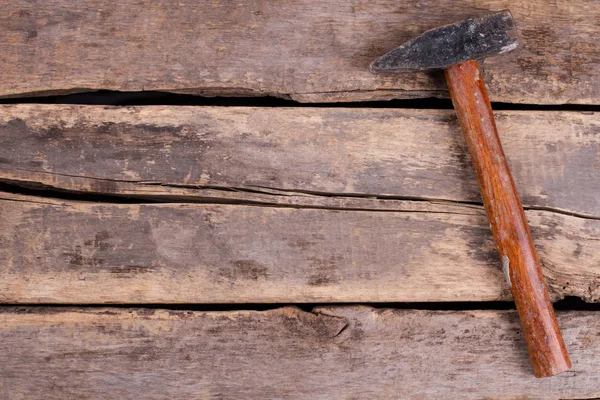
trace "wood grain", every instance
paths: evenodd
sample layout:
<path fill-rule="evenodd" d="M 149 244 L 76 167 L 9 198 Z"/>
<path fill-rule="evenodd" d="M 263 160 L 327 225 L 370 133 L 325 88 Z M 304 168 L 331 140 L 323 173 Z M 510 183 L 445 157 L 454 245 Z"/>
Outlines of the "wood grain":
<path fill-rule="evenodd" d="M 396 199 L 446 200 L 475 203 L 481 202 L 479 186 L 453 110 L 202 107 L 111 107 L 56 105 L 0 106 L 0 181 L 80 192 L 142 197 L 170 201 L 219 201 L 319 207 L 375 209 L 397 209 Z M 516 184 L 526 207 L 553 210 L 600 219 L 600 180 L 596 179 L 600 164 L 600 114 L 588 112 L 504 112 L 496 112 L 498 127 Z"/>
<path fill-rule="evenodd" d="M 540 262 L 525 214 L 500 141 L 487 91 L 476 60 L 470 60 L 444 69 L 451 97 L 477 174 L 485 209 L 499 254 L 502 260 L 504 273 L 512 292 L 536 377 L 549 377 L 571 369 L 571 364 L 544 281 Z"/>
<path fill-rule="evenodd" d="M 101 309 L 3 308 L 0 317 L 0 395 L 5 398 L 50 399 L 79 398 L 138 398 L 141 392 L 145 398 L 212 399 L 229 398 L 350 399 L 447 398 L 478 399 L 484 398 L 573 399 L 600 397 L 600 358 L 600 316 L 593 312 L 559 313 L 559 320 L 574 361 L 574 370 L 545 380 L 536 380 L 531 373 L 516 313 L 505 311 L 470 311 L 456 312 L 374 309 L 363 307 L 325 307 L 306 312 L 293 308 L 283 308 L 266 311 L 206 312 L 141 309 Z"/>
<path fill-rule="evenodd" d="M 0 301 L 6 303 L 220 303 L 411 302 L 507 300 L 511 298 L 483 209 L 471 206 L 431 204 L 419 211 L 420 202 L 407 202 L 405 210 L 387 211 L 364 211 L 197 204 L 119 204 L 65 201 L 3 194 L 0 209 Z M 541 211 L 528 211 L 527 215 L 539 250 L 551 296 L 555 300 L 564 296 L 578 296 L 590 302 L 600 301 L 600 280 L 597 273 L 600 261 L 600 221 Z"/>
<path fill-rule="evenodd" d="M 517 53 L 485 60 L 486 77 L 493 101 L 525 103 L 562 104 L 566 103 L 597 104 L 600 100 L 600 64 L 597 27 L 600 11 L 595 0 L 522 1 L 494 0 L 471 2 L 444 0 L 433 3 L 386 0 L 375 2 L 329 0 L 316 2 L 308 0 L 275 2 L 263 0 L 240 3 L 218 0 L 200 3 L 194 0 L 168 1 L 131 0 L 116 2 L 108 0 L 55 0 L 40 2 L 18 0 L 5 3 L 0 18 L 0 96 L 40 95 L 102 89 L 127 91 L 156 90 L 205 95 L 272 95 L 307 102 L 375 100 L 448 95 L 440 72 L 381 77 L 370 74 L 367 67 L 372 60 L 425 30 L 487 12 L 510 8 L 517 22 L 521 46 Z"/>

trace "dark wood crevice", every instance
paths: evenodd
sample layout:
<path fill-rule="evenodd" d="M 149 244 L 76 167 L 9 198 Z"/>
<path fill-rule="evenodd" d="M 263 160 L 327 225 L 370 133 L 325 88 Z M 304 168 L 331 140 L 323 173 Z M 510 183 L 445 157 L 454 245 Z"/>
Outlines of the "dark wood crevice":
<path fill-rule="evenodd" d="M 69 309 L 74 307 L 81 308 L 98 308 L 155 309 L 210 312 L 249 310 L 247 311 L 264 311 L 292 306 L 307 312 L 312 312 L 316 308 L 320 307 L 324 303 L 253 303 L 221 304 L 173 303 L 98 303 L 82 304 L 50 303 L 39 304 L 33 303 L 6 303 L 0 305 L 0 311 L 10 308 L 29 310 L 37 310 L 47 308 L 54 308 Z M 371 308 L 380 309 L 415 310 L 448 311 L 493 310 L 515 310 L 514 303 L 510 301 L 485 301 L 473 302 L 461 301 L 457 302 L 366 302 Z M 576 296 L 568 296 L 553 303 L 555 310 L 560 311 L 600 311 L 600 303 L 589 303 Z M 355 306 L 356 303 L 327 303 L 327 307 Z"/>
<path fill-rule="evenodd" d="M 452 103 L 447 94 L 442 97 L 433 97 L 409 99 L 397 99 L 385 101 L 370 101 L 311 103 L 304 103 L 290 99 L 271 96 L 243 97 L 217 96 L 212 97 L 156 91 L 137 91 L 133 92 L 109 90 L 90 91 L 82 88 L 80 92 L 72 93 L 44 95 L 39 93 L 33 93 L 26 97 L 0 98 L 0 104 L 67 104 L 90 105 L 123 106 L 212 106 L 235 107 L 294 107 L 303 108 L 307 107 L 318 108 L 385 108 L 408 109 L 453 109 Z M 492 102 L 493 109 L 499 111 L 561 111 L 594 112 L 600 111 L 600 104 L 528 104 L 501 102 Z"/>
<path fill-rule="evenodd" d="M 40 183 L 0 179 L 0 199 L 2 192 L 47 198 L 75 201 L 121 204 L 172 203 L 235 204 L 239 205 L 288 208 L 351 211 L 393 212 L 402 212 L 402 210 L 391 210 L 362 207 L 341 207 L 295 204 L 283 204 L 265 201 L 261 202 L 213 198 L 203 198 L 199 196 L 185 196 L 153 195 L 149 196 L 141 195 L 94 193 L 54 188 Z M 151 182 L 131 182 L 137 184 L 144 185 L 199 189 L 208 189 L 217 191 L 257 193 L 272 196 L 288 196 L 295 193 L 330 198 L 383 199 L 387 200 L 450 204 L 475 209 L 479 212 L 483 212 L 483 204 L 479 202 L 438 198 L 430 198 L 415 196 L 389 196 L 373 194 L 343 193 L 329 193 L 323 192 L 262 187 L 258 186 L 254 189 L 247 188 L 170 184 Z M 547 211 L 553 213 L 591 220 L 600 220 L 600 216 L 589 215 L 551 207 L 524 205 L 525 210 Z M 459 212 L 439 211 L 423 211 L 450 214 L 469 214 Z"/>

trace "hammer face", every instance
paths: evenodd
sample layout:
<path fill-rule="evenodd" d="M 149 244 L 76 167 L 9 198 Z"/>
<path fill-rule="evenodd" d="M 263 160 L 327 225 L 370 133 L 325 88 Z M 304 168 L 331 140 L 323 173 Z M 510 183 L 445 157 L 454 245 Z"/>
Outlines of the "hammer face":
<path fill-rule="evenodd" d="M 518 38 L 515 23 L 510 12 L 506 10 L 499 12 L 480 16 L 430 30 L 375 60 L 370 67 L 372 72 L 406 72 L 431 69 L 443 69 L 452 65 L 469 60 L 482 58 L 510 51 L 518 47 Z"/>

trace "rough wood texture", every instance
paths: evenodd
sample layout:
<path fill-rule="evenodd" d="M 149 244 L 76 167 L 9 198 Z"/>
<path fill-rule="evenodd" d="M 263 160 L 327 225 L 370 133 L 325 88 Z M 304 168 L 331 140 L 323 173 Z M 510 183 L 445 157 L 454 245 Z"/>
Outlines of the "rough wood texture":
<path fill-rule="evenodd" d="M 20 105 L 0 107 L 0 180 L 74 191 L 159 198 L 163 200 L 197 201 L 202 199 L 302 206 L 374 209 L 395 209 L 397 202 L 388 198 L 481 202 L 480 189 L 453 110 L 434 110 L 286 108 L 140 107 L 119 108 L 90 106 Z M 504 147 L 525 207 L 548 209 L 600 219 L 600 180 L 596 178 L 600 163 L 600 114 L 584 112 L 497 112 L 496 117 Z"/>
<path fill-rule="evenodd" d="M 573 312 L 558 314 L 574 364 L 573 371 L 543 380 L 535 379 L 531 372 L 516 313 L 500 311 L 475 311 L 453 312 L 373 309 L 364 307 L 315 308 L 313 314 L 289 307 L 267 311 L 211 312 L 105 309 L 35 309 L 3 308 L 0 318 L 0 395 L 5 398 L 50 399 L 79 398 L 139 398 L 140 394 L 149 399 L 289 398 L 294 399 L 397 399 L 401 398 L 438 399 L 444 398 L 479 399 L 483 398 L 576 399 L 599 397 L 600 361 L 600 314 L 592 312 Z"/>
<path fill-rule="evenodd" d="M 380 77 L 369 74 L 368 65 L 372 60 L 425 30 L 487 12 L 510 8 L 517 22 L 522 47 L 514 54 L 485 60 L 486 76 L 493 101 L 560 104 L 567 103 L 598 103 L 600 99 L 600 64 L 597 27 L 600 11 L 595 0 L 522 1 L 494 0 L 471 2 L 444 0 L 432 3 L 385 0 L 375 2 L 330 0 L 317 2 L 309 0 L 276 2 L 262 1 L 235 3 L 225 0 L 198 2 L 194 0 L 164 1 L 57 0 L 38 2 L 18 0 L 4 3 L 0 21 L 0 95 L 50 94 L 95 89 L 127 90 L 160 90 L 209 95 L 276 95 L 306 102 L 325 101 L 350 101 L 447 95 L 441 73 L 427 73 Z"/>
<path fill-rule="evenodd" d="M 419 210 L 421 202 L 397 202 L 396 211 L 350 211 L 228 205 L 186 204 L 120 204 L 62 201 L 32 197 L 3 195 L 0 207 L 0 301 L 8 303 L 208 303 L 299 302 L 397 302 L 506 300 L 511 298 L 483 209 L 471 206 L 431 204 Z M 541 211 L 527 211 L 553 300 L 572 294 L 593 302 L 600 300 L 600 280 L 597 274 L 600 257 L 600 221 Z"/>
<path fill-rule="evenodd" d="M 478 62 L 473 59 L 444 69 L 450 93 L 478 178 L 484 205 L 499 254 L 502 260 L 504 273 L 512 291 L 536 377 L 546 377 L 558 374 L 571 368 L 571 364 L 544 281 L 540 262 L 523 208 L 502 147 L 485 85 L 480 73 Z"/>

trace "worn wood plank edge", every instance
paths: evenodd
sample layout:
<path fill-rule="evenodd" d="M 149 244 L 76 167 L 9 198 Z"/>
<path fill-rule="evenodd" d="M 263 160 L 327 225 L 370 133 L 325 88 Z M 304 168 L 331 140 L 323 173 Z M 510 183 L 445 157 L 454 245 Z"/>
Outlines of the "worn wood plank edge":
<path fill-rule="evenodd" d="M 342 203 L 340 197 L 385 199 L 416 200 L 443 200 L 480 203 L 480 192 L 454 112 L 450 110 L 409 110 L 387 109 L 210 107 L 112 107 L 57 105 L 12 105 L 0 107 L 0 181 L 28 186 L 35 185 L 74 192 L 159 198 L 169 201 L 189 201 L 221 198 L 226 201 L 308 205 L 325 207 Z M 498 112 L 496 116 L 507 156 L 525 206 L 535 209 L 554 210 L 583 217 L 600 218 L 600 181 L 594 179 L 597 155 L 600 151 L 600 114 L 580 112 L 512 112 Z"/>
<path fill-rule="evenodd" d="M 486 78 L 493 100 L 537 104 L 598 104 L 600 89 L 598 83 L 598 50 L 595 41 L 597 10 L 593 1 L 577 0 L 549 4 L 542 0 L 530 0 L 517 3 L 504 0 L 486 0 L 476 5 L 444 0 L 427 9 L 426 18 L 421 5 L 387 0 L 365 5 L 358 0 L 313 2 L 305 0 L 276 5 L 266 0 L 234 5 L 225 0 L 215 1 L 208 8 L 192 0 L 183 0 L 168 7 L 151 1 L 128 1 L 56 0 L 33 5 L 24 0 L 9 2 L 0 19 L 0 28 L 5 39 L 0 45 L 1 63 L 0 95 L 86 88 L 132 91 L 157 90 L 206 94 L 279 94 L 303 101 L 350 101 L 435 95 L 445 90 L 444 81 L 438 72 L 379 76 L 369 74 L 368 65 L 372 60 L 425 30 L 486 12 L 510 8 L 516 20 L 520 38 L 520 47 L 517 53 L 485 59 Z"/>
<path fill-rule="evenodd" d="M 599 396 L 600 364 L 600 313 L 579 311 L 559 312 L 558 318 L 574 363 L 573 370 L 551 378 L 537 379 L 533 376 L 515 311 L 436 311 L 379 309 L 354 307 L 320 307 L 308 312 L 290 307 L 261 311 L 206 312 L 144 309 L 0 307 L 0 394 L 7 398 L 60 399 L 67 397 L 104 398 L 108 397 L 133 398 L 143 393 L 146 398 L 301 398 L 410 398 L 433 399 L 459 397 L 466 399 L 490 398 L 579 399 Z"/>
<path fill-rule="evenodd" d="M 74 304 L 129 303 L 264 303 L 485 301 L 511 300 L 485 214 L 480 210 L 460 205 L 409 203 L 395 211 L 374 211 L 314 209 L 217 204 L 119 204 L 69 201 L 38 197 L 3 194 L 0 203 L 0 220 L 5 229 L 0 234 L 0 301 L 6 303 L 51 303 Z M 527 211 L 549 289 L 553 300 L 573 295 L 594 303 L 600 299 L 600 280 L 597 275 L 600 253 L 600 221 L 541 211 Z"/>

